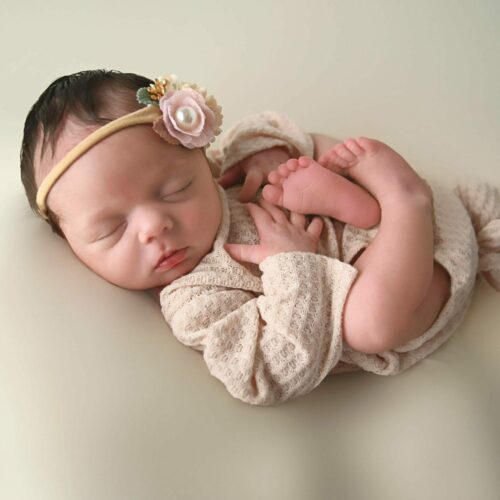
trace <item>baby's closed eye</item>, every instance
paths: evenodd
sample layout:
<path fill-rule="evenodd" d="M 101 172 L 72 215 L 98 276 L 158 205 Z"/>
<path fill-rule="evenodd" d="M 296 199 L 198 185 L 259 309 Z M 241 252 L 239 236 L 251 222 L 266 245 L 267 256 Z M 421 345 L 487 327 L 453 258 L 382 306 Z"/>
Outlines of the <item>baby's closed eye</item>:
<path fill-rule="evenodd" d="M 173 196 L 180 193 L 185 191 L 192 185 L 193 181 L 190 181 L 188 184 L 177 190 L 171 193 L 163 195 L 162 198 L 162 199 L 168 197 Z"/>
<path fill-rule="evenodd" d="M 107 238 L 117 232 L 118 230 L 119 229 L 126 224 L 126 221 L 123 221 L 123 222 L 109 230 L 106 230 L 103 234 L 103 235 L 96 237 L 98 238 L 94 241 L 98 241 Z"/>

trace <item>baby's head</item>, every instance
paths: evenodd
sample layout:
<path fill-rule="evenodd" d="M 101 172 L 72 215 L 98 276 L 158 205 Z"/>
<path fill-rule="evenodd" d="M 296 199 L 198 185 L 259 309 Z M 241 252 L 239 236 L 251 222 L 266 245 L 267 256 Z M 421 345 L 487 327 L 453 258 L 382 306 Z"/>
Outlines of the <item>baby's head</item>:
<path fill-rule="evenodd" d="M 46 219 L 55 233 L 65 239 L 75 254 L 86 266 L 109 282 L 126 289 L 145 290 L 164 286 L 192 270 L 211 249 L 222 218 L 222 206 L 214 171 L 207 159 L 204 147 L 187 147 L 167 134 L 166 139 L 153 129 L 152 123 L 129 125 L 102 138 L 71 163 L 50 189 L 46 198 Z M 133 74 L 102 70 L 80 72 L 57 79 L 45 90 L 31 109 L 26 119 L 21 154 L 21 176 L 30 205 L 36 214 L 41 215 L 36 199 L 38 188 L 47 175 L 63 157 L 86 137 L 106 124 L 123 116 L 145 108 L 136 98 L 137 89 L 153 84 L 152 80 Z M 183 250 L 158 266 L 164 256 L 175 250 Z"/>

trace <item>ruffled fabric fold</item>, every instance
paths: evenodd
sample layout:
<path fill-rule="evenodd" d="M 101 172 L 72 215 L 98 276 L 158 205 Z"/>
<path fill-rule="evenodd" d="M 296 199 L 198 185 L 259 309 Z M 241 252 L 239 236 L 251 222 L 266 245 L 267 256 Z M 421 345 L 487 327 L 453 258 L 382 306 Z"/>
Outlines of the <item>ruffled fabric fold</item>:
<path fill-rule="evenodd" d="M 495 290 L 500 292 L 500 193 L 494 186 L 485 183 L 474 186 L 457 185 L 454 192 L 458 195 L 468 212 L 475 231 L 479 249 L 479 259 L 478 272 Z"/>

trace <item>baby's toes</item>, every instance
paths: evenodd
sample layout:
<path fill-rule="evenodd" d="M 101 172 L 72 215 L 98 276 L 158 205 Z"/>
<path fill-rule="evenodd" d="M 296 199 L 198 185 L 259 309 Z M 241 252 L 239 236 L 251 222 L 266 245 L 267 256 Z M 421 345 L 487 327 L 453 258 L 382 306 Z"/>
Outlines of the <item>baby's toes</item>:
<path fill-rule="evenodd" d="M 307 167 L 311 165 L 314 161 L 314 159 L 310 157 L 306 156 L 302 156 L 298 158 L 298 165 L 301 167 Z"/>
<path fill-rule="evenodd" d="M 341 157 L 334 149 L 332 149 L 320 157 L 319 163 L 328 168 L 333 165 L 345 168 L 349 166 L 350 162 Z"/>
<path fill-rule="evenodd" d="M 290 172 L 292 172 L 296 171 L 299 167 L 298 160 L 293 158 L 288 160 L 284 163 L 280 165 L 279 166 L 277 170 L 282 175 L 283 179 L 285 179 L 289 176 Z"/>
<path fill-rule="evenodd" d="M 345 143 L 342 143 L 338 144 L 333 147 L 333 151 L 341 158 L 346 161 L 350 163 L 355 160 L 356 160 L 356 156 L 348 148 Z"/>
<path fill-rule="evenodd" d="M 324 153 L 318 158 L 318 163 L 319 163 L 324 166 L 325 166 L 325 164 L 331 163 L 330 156 L 330 151 L 328 151 Z"/>
<path fill-rule="evenodd" d="M 374 155 L 378 153 L 383 147 L 387 148 L 387 145 L 377 140 L 364 137 L 359 137 L 356 142 L 370 155 Z"/>
<path fill-rule="evenodd" d="M 288 167 L 288 162 L 278 166 L 278 172 L 283 178 L 287 178 L 289 175 L 291 171 L 289 165 Z"/>
<path fill-rule="evenodd" d="M 281 184 L 283 180 L 283 176 L 279 173 L 278 169 L 271 171 L 268 175 L 268 181 L 272 184 Z"/>
<path fill-rule="evenodd" d="M 364 154 L 365 152 L 360 141 L 360 139 L 357 139 L 349 138 L 344 143 L 350 152 L 351 152 L 356 156 L 360 156 Z"/>
<path fill-rule="evenodd" d="M 299 163 L 297 159 L 293 158 L 287 160 L 285 164 L 287 168 L 291 171 L 296 171 L 299 167 Z"/>
<path fill-rule="evenodd" d="M 262 197 L 268 202 L 275 205 L 279 206 L 283 206 L 283 190 L 281 186 L 278 186 L 269 184 L 265 185 L 262 191 Z"/>

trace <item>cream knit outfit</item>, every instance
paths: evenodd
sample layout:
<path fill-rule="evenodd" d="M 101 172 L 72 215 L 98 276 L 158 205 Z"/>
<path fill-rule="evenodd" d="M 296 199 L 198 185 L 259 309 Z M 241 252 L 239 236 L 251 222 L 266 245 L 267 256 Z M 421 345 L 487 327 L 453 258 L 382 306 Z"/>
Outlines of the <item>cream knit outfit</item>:
<path fill-rule="evenodd" d="M 210 373 L 224 384 L 231 395 L 245 402 L 258 405 L 277 404 L 310 392 L 329 374 L 362 369 L 381 375 L 392 375 L 402 372 L 431 353 L 446 341 L 463 318 L 470 303 L 477 275 L 481 272 L 500 292 L 500 196 L 496 189 L 486 184 L 473 188 L 459 186 L 454 192 L 432 185 L 434 207 L 435 258 L 451 275 L 451 297 L 432 326 L 421 336 L 396 349 L 376 354 L 365 354 L 350 349 L 342 340 L 342 315 L 346 297 L 359 271 L 348 262 L 363 248 L 367 247 L 377 234 L 378 226 L 367 231 L 346 224 L 339 243 L 331 219 L 322 216 L 324 226 L 316 253 L 292 251 L 269 256 L 258 265 L 234 261 L 223 248 L 224 243 L 255 244 L 259 242 L 255 225 L 247 209 L 237 198 L 241 186 L 231 187 L 225 191 L 219 186 L 223 215 L 212 249 L 190 273 L 177 279 L 162 290 L 160 296 L 162 311 L 176 338 L 184 344 L 202 352 Z M 218 143 L 206 152 L 214 172 L 218 174 L 253 153 L 275 146 L 286 146 L 291 156 L 314 155 L 312 138 L 284 115 L 268 111 L 251 116 L 239 122 L 221 137 Z"/>

